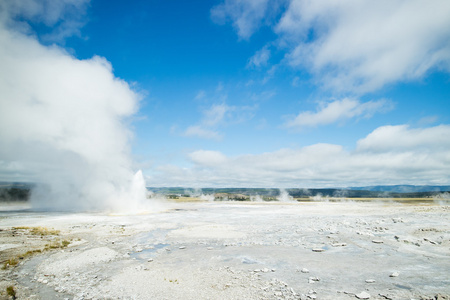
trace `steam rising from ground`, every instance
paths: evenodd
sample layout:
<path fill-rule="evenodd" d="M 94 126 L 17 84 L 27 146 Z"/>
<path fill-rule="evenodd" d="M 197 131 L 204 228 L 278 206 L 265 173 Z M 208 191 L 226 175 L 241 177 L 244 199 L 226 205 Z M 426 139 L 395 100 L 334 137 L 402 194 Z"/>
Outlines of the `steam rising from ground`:
<path fill-rule="evenodd" d="M 141 172 L 132 172 L 132 163 L 129 157 L 129 142 L 132 135 L 126 124 L 126 119 L 138 110 L 139 95 L 132 90 L 126 82 L 114 76 L 111 64 L 104 58 L 96 56 L 86 60 L 79 60 L 56 45 L 44 46 L 38 42 L 37 38 L 25 34 L 14 25 L 14 17 L 27 17 L 24 7 L 14 6 L 14 16 L 8 11 L 12 2 L 8 1 L 0 7 L 2 19 L 0 23 L 0 137 L 2 144 L 0 151 L 0 180 L 32 181 L 39 184 L 32 194 L 32 202 L 35 207 L 43 209 L 111 209 L 115 210 L 134 209 L 146 198 L 145 183 Z M 20 16 L 20 9 L 24 9 L 24 13 Z M 52 6 L 51 2 L 46 2 L 48 7 Z"/>
<path fill-rule="evenodd" d="M 293 202 L 294 200 L 292 196 L 290 196 L 288 192 L 284 189 L 280 189 L 280 192 L 278 197 L 277 198 L 278 201 L 283 202 Z"/>

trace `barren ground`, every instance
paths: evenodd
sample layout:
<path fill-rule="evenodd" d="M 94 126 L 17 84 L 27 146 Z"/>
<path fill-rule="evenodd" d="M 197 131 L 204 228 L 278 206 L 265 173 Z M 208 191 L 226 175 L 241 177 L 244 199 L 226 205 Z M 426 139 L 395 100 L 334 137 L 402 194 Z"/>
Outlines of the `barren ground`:
<path fill-rule="evenodd" d="M 259 203 L 206 202 L 202 203 L 170 203 L 163 211 L 136 215 L 115 215 L 78 213 L 34 212 L 12 207 L 3 208 L 0 214 L 0 258 L 3 266 L 7 259 L 18 257 L 18 264 L 0 271 L 0 299 L 8 299 L 5 288 L 13 285 L 18 299 L 359 299 L 450 299 L 450 207 L 444 205 L 352 202 L 332 203 Z M 24 258 L 23 252 L 43 249 L 51 243 L 60 243 L 64 240 L 71 242 L 70 246 L 46 250 Z M 39 235 L 30 231 L 34 227 L 44 227 L 61 231 L 57 234 Z"/>

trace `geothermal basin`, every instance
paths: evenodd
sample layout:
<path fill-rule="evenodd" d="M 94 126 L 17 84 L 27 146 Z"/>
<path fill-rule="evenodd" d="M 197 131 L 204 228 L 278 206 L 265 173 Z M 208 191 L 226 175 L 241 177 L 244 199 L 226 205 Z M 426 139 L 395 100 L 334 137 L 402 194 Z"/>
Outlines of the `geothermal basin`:
<path fill-rule="evenodd" d="M 450 299 L 450 206 L 430 203 L 342 202 L 262 203 L 219 202 L 200 202 L 178 203 L 164 203 L 159 211 L 130 215 L 91 213 L 34 212 L 20 207 L 4 207 L 0 213 L 0 256 L 2 263 L 0 290 L 2 299 L 12 299 L 5 290 L 12 286 L 18 299 Z"/>

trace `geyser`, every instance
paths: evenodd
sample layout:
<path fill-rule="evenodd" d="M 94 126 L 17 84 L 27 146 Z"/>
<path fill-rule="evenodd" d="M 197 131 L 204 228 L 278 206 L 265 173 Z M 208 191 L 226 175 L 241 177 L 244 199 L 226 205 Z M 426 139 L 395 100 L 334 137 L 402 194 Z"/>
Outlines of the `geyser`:
<path fill-rule="evenodd" d="M 78 59 L 56 45 L 44 46 L 35 37 L 23 33 L 23 19 L 27 17 L 28 9 L 18 4 L 14 6 L 14 15 L 8 11 L 12 2 L 8 2 L 4 5 L 0 5 L 0 70 L 0 165 L 3 176 L 2 180 L 35 182 L 39 185 L 32 193 L 32 202 L 35 208 L 65 210 L 121 210 L 130 208 L 135 209 L 146 197 L 145 183 L 141 172 L 134 173 L 130 156 L 129 144 L 132 134 L 125 122 L 138 110 L 139 95 L 131 89 L 126 82 L 114 76 L 111 64 L 104 58 L 96 56 L 90 59 L 82 60 Z M 46 8 L 50 10 L 53 2 L 48 2 Z M 35 5 L 42 5 L 37 0 Z M 41 13 L 46 13 L 45 8 Z M 24 13 L 20 14 L 22 8 Z"/>

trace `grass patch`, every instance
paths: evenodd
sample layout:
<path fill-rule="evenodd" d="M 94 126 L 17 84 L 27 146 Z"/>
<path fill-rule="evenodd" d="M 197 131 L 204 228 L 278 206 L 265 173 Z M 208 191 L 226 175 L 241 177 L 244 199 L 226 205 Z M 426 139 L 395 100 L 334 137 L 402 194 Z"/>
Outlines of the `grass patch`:
<path fill-rule="evenodd" d="M 11 258 L 7 260 L 6 260 L 3 265 L 2 269 L 4 270 L 11 266 L 14 266 L 18 264 L 19 263 L 19 259 L 17 258 Z"/>
<path fill-rule="evenodd" d="M 13 267 L 17 265 L 19 261 L 32 256 L 39 253 L 43 253 L 44 251 L 48 251 L 58 249 L 62 249 L 67 248 L 70 243 L 71 242 L 67 240 L 64 240 L 60 241 L 56 241 L 45 245 L 44 249 L 42 249 L 30 250 L 24 253 L 20 254 L 13 258 L 11 258 L 3 262 L 3 264 L 2 269 L 5 270 L 9 268 L 9 267 Z"/>
<path fill-rule="evenodd" d="M 11 298 L 16 299 L 16 292 L 13 286 L 8 286 L 6 289 L 7 295 L 13 297 Z"/>
<path fill-rule="evenodd" d="M 29 231 L 30 234 L 35 235 L 45 236 L 50 235 L 59 235 L 60 233 L 60 231 L 59 230 L 49 229 L 45 227 L 32 227 L 24 226 L 21 226 L 17 227 L 13 227 L 13 229 L 18 230 L 25 230 Z"/>
<path fill-rule="evenodd" d="M 70 243 L 70 241 L 66 240 L 62 240 L 64 241 L 59 241 L 53 242 L 49 244 L 46 244 L 44 250 L 58 249 L 62 249 L 67 247 Z"/>

